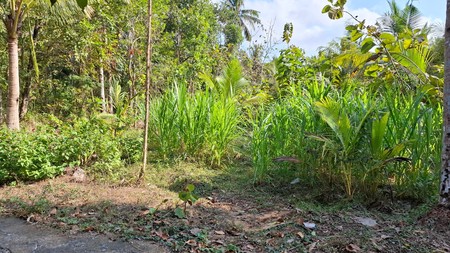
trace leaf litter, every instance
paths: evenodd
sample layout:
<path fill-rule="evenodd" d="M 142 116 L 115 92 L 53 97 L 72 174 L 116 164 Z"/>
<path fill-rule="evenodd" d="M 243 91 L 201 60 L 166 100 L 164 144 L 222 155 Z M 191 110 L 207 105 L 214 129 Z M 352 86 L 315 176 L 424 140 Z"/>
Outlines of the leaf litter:
<path fill-rule="evenodd" d="M 60 179 L 51 180 L 11 188 L 0 188 L 1 209 L 2 215 L 13 215 L 25 218 L 34 223 L 46 224 L 71 233 L 102 233 L 112 238 L 152 240 L 171 247 L 174 252 L 201 252 L 216 249 L 225 252 L 386 252 L 400 252 L 406 249 L 410 252 L 439 251 L 448 250 L 447 239 L 450 234 L 446 226 L 441 229 L 440 224 L 450 224 L 450 216 L 448 210 L 434 209 L 417 221 L 409 222 L 402 221 L 399 216 L 387 216 L 378 220 L 359 214 L 358 210 L 337 212 L 322 210 L 313 212 L 287 204 L 283 199 L 273 198 L 265 200 L 271 205 L 263 205 L 251 195 L 242 195 L 231 192 L 215 191 L 208 195 L 213 197 L 201 199 L 188 209 L 186 217 L 180 219 L 173 213 L 178 199 L 176 194 L 153 187 L 147 189 L 130 187 L 113 188 L 92 184 L 78 184 Z M 36 203 L 48 203 L 36 211 Z M 49 192 L 51 185 L 55 188 Z M 384 214 L 376 213 L 377 217 Z"/>

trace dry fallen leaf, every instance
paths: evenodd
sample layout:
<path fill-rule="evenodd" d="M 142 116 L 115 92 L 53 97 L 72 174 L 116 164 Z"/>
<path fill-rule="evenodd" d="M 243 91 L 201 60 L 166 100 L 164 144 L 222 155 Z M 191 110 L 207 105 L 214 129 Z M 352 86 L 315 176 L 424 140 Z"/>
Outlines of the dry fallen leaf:
<path fill-rule="evenodd" d="M 32 215 L 28 216 L 26 221 L 29 223 L 31 223 L 36 222 L 35 215 L 34 214 L 30 214 Z"/>
<path fill-rule="evenodd" d="M 296 235 L 302 239 L 304 239 L 305 236 L 304 233 L 301 232 L 297 232 Z"/>
<path fill-rule="evenodd" d="M 215 231 L 213 232 L 217 235 L 225 235 L 225 232 L 223 231 Z"/>
<path fill-rule="evenodd" d="M 245 249 L 246 248 L 250 250 L 253 250 L 254 248 L 254 246 L 250 244 L 246 244 L 248 245 L 245 245 Z"/>
<path fill-rule="evenodd" d="M 185 242 L 185 244 L 195 247 L 196 245 L 197 247 L 197 241 L 196 241 L 192 239 Z"/>
<path fill-rule="evenodd" d="M 307 247 L 308 252 L 313 252 L 317 244 L 317 242 L 312 242 L 314 243 L 309 244 Z"/>
<path fill-rule="evenodd" d="M 349 252 L 354 253 L 362 251 L 360 250 L 362 249 L 358 246 L 354 244 L 350 244 L 345 247 L 347 248 L 345 248 L 347 252 Z"/>
<path fill-rule="evenodd" d="M 50 216 L 56 215 L 57 213 L 57 209 L 55 208 L 53 208 L 49 213 Z"/>
<path fill-rule="evenodd" d="M 146 210 L 140 211 L 139 216 L 142 216 L 140 217 L 148 215 L 150 212 L 150 210 L 148 209 Z"/>
<path fill-rule="evenodd" d="M 212 240 L 211 243 L 218 245 L 223 245 L 221 246 L 225 245 L 224 241 L 220 240 Z"/>
<path fill-rule="evenodd" d="M 304 223 L 304 219 L 302 218 L 298 218 L 296 221 L 297 224 L 301 226 L 303 226 Z"/>
<path fill-rule="evenodd" d="M 159 237 L 164 240 L 168 240 L 169 239 L 169 235 L 166 233 L 161 231 L 157 231 L 155 234 Z"/>
<path fill-rule="evenodd" d="M 96 229 L 92 226 L 89 226 L 85 228 L 84 231 L 86 232 L 90 232 L 95 230 Z"/>

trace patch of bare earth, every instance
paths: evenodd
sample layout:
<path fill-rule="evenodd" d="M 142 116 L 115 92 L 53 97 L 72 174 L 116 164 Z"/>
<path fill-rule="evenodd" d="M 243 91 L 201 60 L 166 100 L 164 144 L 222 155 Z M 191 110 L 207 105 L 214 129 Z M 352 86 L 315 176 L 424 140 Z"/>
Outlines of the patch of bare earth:
<path fill-rule="evenodd" d="M 249 193 L 245 195 L 229 192 L 215 191 L 196 202 L 193 206 L 187 206 L 187 218 L 179 219 L 174 214 L 174 208 L 181 205 L 176 193 L 149 185 L 144 187 L 112 187 L 90 183 L 76 183 L 67 177 L 61 177 L 56 179 L 10 187 L 0 188 L 0 212 L 4 215 L 11 215 L 21 217 L 33 223 L 43 224 L 59 228 L 64 232 L 73 234 L 86 232 L 106 234 L 110 238 L 152 240 L 170 247 L 173 252 L 203 252 L 209 250 L 221 250 L 219 252 L 450 252 L 448 242 L 450 218 L 448 209 L 434 209 L 417 222 L 408 223 L 398 218 L 401 214 L 389 216 L 375 211 L 368 211 L 359 207 L 354 210 L 336 211 L 309 211 L 296 208 L 284 202 L 282 198 L 268 197 L 263 205 Z"/>

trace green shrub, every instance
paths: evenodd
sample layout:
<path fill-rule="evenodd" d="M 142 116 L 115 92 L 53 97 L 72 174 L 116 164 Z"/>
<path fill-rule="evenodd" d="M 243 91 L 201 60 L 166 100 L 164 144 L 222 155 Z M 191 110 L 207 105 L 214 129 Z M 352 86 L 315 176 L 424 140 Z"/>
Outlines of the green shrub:
<path fill-rule="evenodd" d="M 58 155 L 56 151 L 59 142 L 53 135 L 46 132 L 40 132 L 30 133 L 23 131 L 13 131 L 3 128 L 0 131 L 0 183 L 2 183 L 13 180 L 36 180 L 51 177 L 60 174 L 63 170 L 63 164 L 58 164 L 56 161 Z"/>
<path fill-rule="evenodd" d="M 20 131 L 11 131 L 4 128 L 0 129 L 0 181 L 2 183 L 14 180 L 37 180 L 52 177 L 62 173 L 66 166 L 80 165 L 88 167 L 98 164 L 95 166 L 97 173 L 103 166 L 107 172 L 123 164 L 121 158 L 126 154 L 133 163 L 139 157 L 138 152 L 140 138 L 135 136 L 131 137 L 118 138 L 114 136 L 111 128 L 104 122 L 95 118 L 89 119 L 83 118 L 79 118 L 69 123 L 56 122 L 58 123 L 52 127 L 46 126 L 40 126 L 34 132 Z"/>

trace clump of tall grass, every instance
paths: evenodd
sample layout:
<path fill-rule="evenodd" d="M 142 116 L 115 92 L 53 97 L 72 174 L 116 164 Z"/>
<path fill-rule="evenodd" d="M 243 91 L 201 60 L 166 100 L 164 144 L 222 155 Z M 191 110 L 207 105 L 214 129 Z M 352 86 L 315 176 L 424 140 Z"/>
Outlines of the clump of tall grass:
<path fill-rule="evenodd" d="M 356 193 L 372 198 L 383 188 L 388 187 L 393 189 L 396 195 L 424 199 L 435 191 L 439 168 L 441 117 L 442 110 L 440 106 L 428 102 L 422 93 L 403 93 L 392 91 L 381 94 L 366 90 L 357 82 L 350 83 L 344 88 L 337 89 L 329 86 L 327 82 L 314 81 L 291 88 L 291 94 L 266 106 L 254 120 L 252 132 L 252 154 L 255 170 L 255 181 L 265 181 L 268 176 L 279 173 L 280 164 L 274 163 L 273 159 L 279 156 L 291 156 L 301 161 L 294 166 L 303 181 L 339 189 L 350 198 Z"/>
<path fill-rule="evenodd" d="M 404 164 L 391 167 L 389 171 L 389 176 L 398 188 L 399 193 L 406 197 L 411 197 L 421 199 L 425 199 L 437 191 L 437 186 L 440 168 L 442 116 L 442 106 L 439 104 L 430 103 L 425 94 L 421 93 L 413 94 L 396 94 L 392 91 L 386 93 L 386 106 L 390 114 L 390 120 L 387 126 L 387 134 L 385 139 L 387 143 L 403 143 L 405 147 L 400 155 L 408 157 L 412 160 L 408 165 Z"/>
<path fill-rule="evenodd" d="M 245 80 L 242 76 L 242 71 L 238 61 L 234 60 L 230 62 L 223 75 L 215 80 L 207 75 L 201 75 L 208 87 L 203 91 L 198 91 L 194 94 L 188 93 L 186 87 L 177 83 L 161 97 L 155 99 L 152 103 L 150 129 L 157 148 L 159 154 L 164 159 L 176 156 L 180 156 L 184 158 L 205 159 L 214 164 L 220 166 L 223 159 L 226 155 L 233 140 L 237 137 L 238 125 L 240 115 L 236 100 L 237 90 L 245 84 Z"/>

